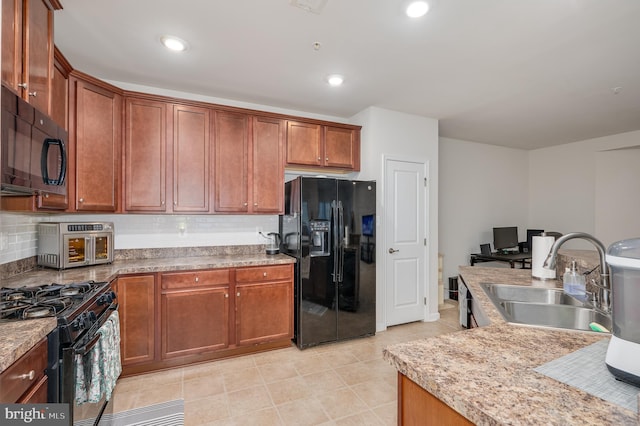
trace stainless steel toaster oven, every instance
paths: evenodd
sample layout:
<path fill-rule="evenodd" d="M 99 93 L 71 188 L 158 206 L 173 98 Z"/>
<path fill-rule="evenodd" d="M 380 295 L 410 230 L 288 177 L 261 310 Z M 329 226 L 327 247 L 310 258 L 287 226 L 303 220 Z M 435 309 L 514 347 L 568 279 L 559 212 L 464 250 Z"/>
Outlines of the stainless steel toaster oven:
<path fill-rule="evenodd" d="M 64 269 L 82 266 L 104 264 L 113 262 L 114 238 L 114 227 L 112 222 L 44 222 L 37 225 L 38 237 L 37 261 L 38 265 L 59 269 Z"/>

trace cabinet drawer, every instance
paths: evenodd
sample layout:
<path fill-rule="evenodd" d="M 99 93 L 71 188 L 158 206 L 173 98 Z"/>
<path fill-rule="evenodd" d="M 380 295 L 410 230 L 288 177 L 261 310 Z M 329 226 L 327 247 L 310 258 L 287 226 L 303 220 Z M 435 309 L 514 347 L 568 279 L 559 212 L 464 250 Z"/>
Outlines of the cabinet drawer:
<path fill-rule="evenodd" d="M 47 340 L 45 338 L 33 348 L 19 359 L 0 375 L 0 402 L 7 403 L 13 403 L 19 400 L 22 395 L 35 383 L 39 381 L 42 377 L 46 368 L 47 358 Z"/>
<path fill-rule="evenodd" d="M 190 272 L 168 273 L 161 275 L 161 281 L 162 289 L 174 289 L 194 287 L 215 285 L 220 284 L 228 284 L 230 281 L 230 269 L 219 269 L 217 270 L 195 271 Z"/>
<path fill-rule="evenodd" d="M 292 265 L 288 264 L 289 265 L 265 266 L 246 268 L 240 268 L 236 269 L 236 282 L 240 283 L 245 282 L 254 282 L 280 280 L 292 280 Z"/>

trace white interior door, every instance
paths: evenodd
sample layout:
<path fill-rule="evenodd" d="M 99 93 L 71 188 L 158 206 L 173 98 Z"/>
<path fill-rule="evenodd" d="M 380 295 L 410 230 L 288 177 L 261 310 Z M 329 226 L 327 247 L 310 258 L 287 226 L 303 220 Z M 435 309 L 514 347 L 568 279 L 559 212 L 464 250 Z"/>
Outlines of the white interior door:
<path fill-rule="evenodd" d="M 426 200 L 427 192 L 425 163 L 385 159 L 385 237 L 386 247 L 384 247 L 386 296 L 386 326 L 395 325 L 424 319 L 425 300 L 426 242 Z"/>

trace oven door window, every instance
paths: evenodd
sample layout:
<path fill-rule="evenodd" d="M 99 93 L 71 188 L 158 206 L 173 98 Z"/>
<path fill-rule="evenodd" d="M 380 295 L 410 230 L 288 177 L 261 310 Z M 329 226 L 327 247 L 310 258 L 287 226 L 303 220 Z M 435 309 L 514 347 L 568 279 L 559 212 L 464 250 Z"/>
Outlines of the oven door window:
<path fill-rule="evenodd" d="M 95 259 L 96 263 L 105 262 L 110 262 L 112 259 L 112 247 L 113 243 L 111 240 L 113 236 L 106 234 L 96 234 L 94 238 L 94 247 Z"/>
<path fill-rule="evenodd" d="M 66 250 L 64 254 L 65 258 L 65 266 L 88 263 L 88 258 L 89 252 L 88 247 L 90 239 L 80 236 L 65 236 L 64 246 Z"/>

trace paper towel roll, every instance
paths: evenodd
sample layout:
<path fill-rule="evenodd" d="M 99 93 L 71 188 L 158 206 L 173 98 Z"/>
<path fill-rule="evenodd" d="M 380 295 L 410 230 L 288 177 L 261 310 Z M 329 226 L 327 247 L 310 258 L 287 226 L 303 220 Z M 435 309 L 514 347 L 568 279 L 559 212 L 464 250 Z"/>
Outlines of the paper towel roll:
<path fill-rule="evenodd" d="M 556 279 L 556 273 L 555 269 L 551 270 L 543 267 L 544 262 L 552 247 L 555 241 L 554 236 L 532 236 L 532 277 L 540 279 Z"/>

